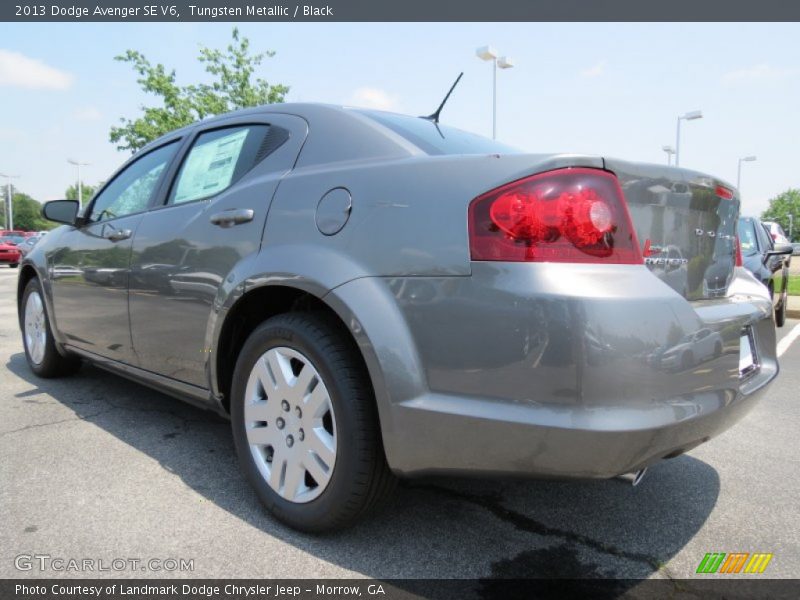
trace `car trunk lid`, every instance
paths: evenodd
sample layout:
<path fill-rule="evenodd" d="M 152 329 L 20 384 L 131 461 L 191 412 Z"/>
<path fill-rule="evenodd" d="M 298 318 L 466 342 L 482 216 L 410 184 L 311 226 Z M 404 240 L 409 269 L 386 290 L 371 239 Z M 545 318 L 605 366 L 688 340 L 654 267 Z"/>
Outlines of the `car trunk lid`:
<path fill-rule="evenodd" d="M 735 260 L 735 235 L 740 203 L 738 193 L 728 184 L 705 174 L 673 167 L 634 163 L 613 159 L 605 161 L 605 167 L 618 177 L 641 245 L 645 263 L 652 273 L 689 300 L 695 300 L 725 296 L 734 272 Z"/>

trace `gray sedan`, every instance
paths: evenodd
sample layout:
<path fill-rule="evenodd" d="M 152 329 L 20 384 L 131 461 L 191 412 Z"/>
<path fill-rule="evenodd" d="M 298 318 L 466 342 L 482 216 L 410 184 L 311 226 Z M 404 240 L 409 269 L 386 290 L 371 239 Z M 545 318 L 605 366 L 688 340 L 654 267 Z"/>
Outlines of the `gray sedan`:
<path fill-rule="evenodd" d="M 694 171 L 585 155 L 528 154 L 424 118 L 324 105 L 284 104 L 252 109 L 204 121 L 164 136 L 135 155 L 99 190 L 81 215 L 72 200 L 45 204 L 45 217 L 64 224 L 36 245 L 21 264 L 18 291 L 20 322 L 29 367 L 42 378 L 69 375 L 85 360 L 229 417 L 241 467 L 267 508 L 289 525 L 310 532 L 351 525 L 389 493 L 396 478 L 436 473 L 605 479 L 628 473 L 637 482 L 645 468 L 709 440 L 744 416 L 778 373 L 773 312 L 768 291 L 742 267 L 735 240 L 740 197 L 728 183 Z"/>

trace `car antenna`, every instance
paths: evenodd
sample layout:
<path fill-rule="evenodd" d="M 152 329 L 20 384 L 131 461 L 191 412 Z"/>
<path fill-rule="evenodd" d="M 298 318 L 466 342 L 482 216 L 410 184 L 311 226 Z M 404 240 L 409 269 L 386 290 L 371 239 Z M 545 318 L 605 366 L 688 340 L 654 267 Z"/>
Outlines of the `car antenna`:
<path fill-rule="evenodd" d="M 439 121 L 439 117 L 442 110 L 448 99 L 463 75 L 462 71 L 458 76 L 448 92 L 435 112 L 428 116 L 423 116 L 422 118 L 429 120 L 438 125 Z"/>

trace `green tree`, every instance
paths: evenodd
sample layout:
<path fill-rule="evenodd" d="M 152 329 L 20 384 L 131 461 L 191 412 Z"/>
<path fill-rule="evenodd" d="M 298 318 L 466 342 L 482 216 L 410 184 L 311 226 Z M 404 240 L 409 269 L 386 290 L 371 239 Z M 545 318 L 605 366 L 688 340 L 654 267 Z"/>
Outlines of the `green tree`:
<path fill-rule="evenodd" d="M 56 225 L 44 219 L 41 215 L 41 204 L 28 195 L 19 191 L 12 186 L 13 220 L 13 225 L 15 230 L 37 231 L 42 230 L 47 230 L 52 228 Z M 7 228 L 7 218 L 5 211 L 6 186 L 2 186 L 3 203 L 3 228 Z"/>
<path fill-rule="evenodd" d="M 283 102 L 289 87 L 279 84 L 272 85 L 255 75 L 264 58 L 272 57 L 276 52 L 268 51 L 256 54 L 251 54 L 249 39 L 240 36 L 238 28 L 232 30 L 232 41 L 224 51 L 201 47 L 198 60 L 205 65 L 205 70 L 211 77 L 211 82 L 184 86 L 178 85 L 175 70 L 169 70 L 162 64 L 154 65 L 138 51 L 128 50 L 114 59 L 119 61 L 129 63 L 139 76 L 137 82 L 144 91 L 161 98 L 161 106 L 141 106 L 143 114 L 135 119 L 121 119 L 123 126 L 110 128 L 110 142 L 117 144 L 117 149 L 135 151 L 164 134 L 207 117 L 247 107 Z"/>
<path fill-rule="evenodd" d="M 789 235 L 790 227 L 789 228 L 790 220 L 788 215 L 793 215 L 794 223 L 792 235 L 794 239 L 789 241 L 800 240 L 800 203 L 800 189 L 790 188 L 769 200 L 769 207 L 762 213 L 761 218 L 767 220 L 778 222 L 786 233 Z"/>
<path fill-rule="evenodd" d="M 81 188 L 82 200 L 85 205 L 93 196 L 100 184 L 94 185 L 90 185 L 82 182 Z M 78 200 L 78 191 L 77 184 L 68 186 L 64 193 L 64 199 Z"/>

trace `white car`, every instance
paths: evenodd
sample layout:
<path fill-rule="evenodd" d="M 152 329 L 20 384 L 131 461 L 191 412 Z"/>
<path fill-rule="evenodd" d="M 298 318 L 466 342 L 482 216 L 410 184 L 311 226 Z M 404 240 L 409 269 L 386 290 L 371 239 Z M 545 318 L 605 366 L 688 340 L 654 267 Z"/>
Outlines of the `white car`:
<path fill-rule="evenodd" d="M 763 225 L 765 226 L 773 240 L 777 244 L 789 244 L 790 242 L 784 231 L 779 223 L 771 221 L 762 221 Z"/>

